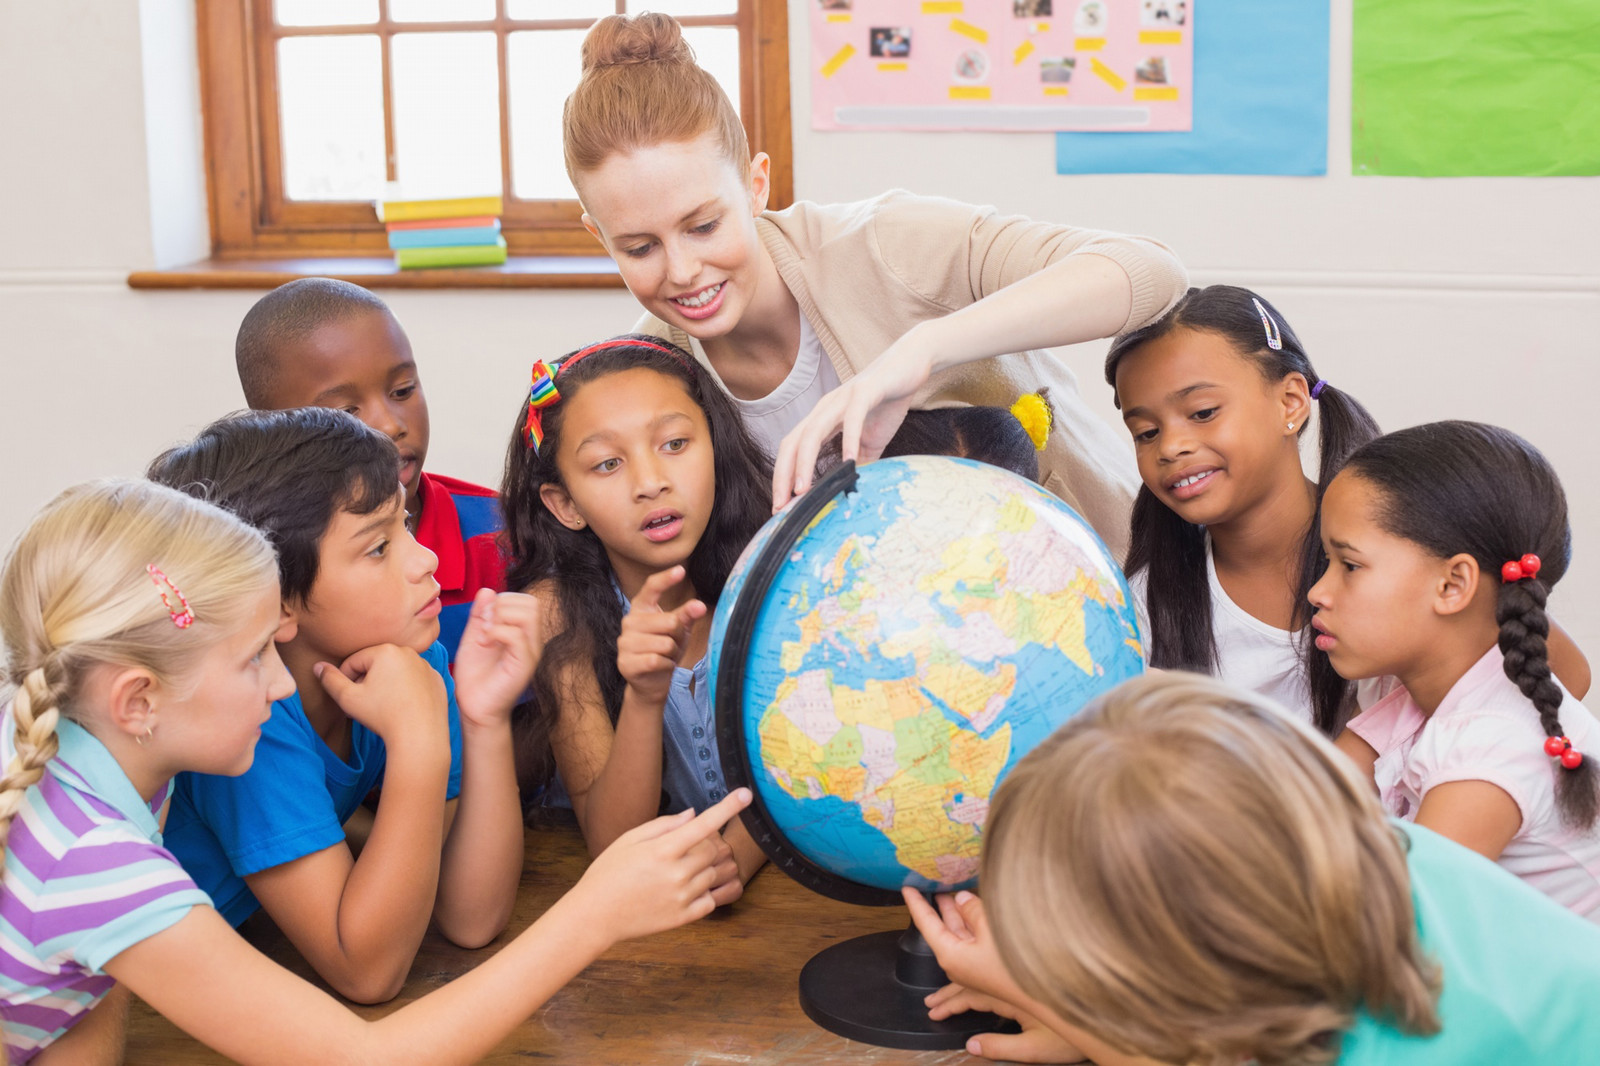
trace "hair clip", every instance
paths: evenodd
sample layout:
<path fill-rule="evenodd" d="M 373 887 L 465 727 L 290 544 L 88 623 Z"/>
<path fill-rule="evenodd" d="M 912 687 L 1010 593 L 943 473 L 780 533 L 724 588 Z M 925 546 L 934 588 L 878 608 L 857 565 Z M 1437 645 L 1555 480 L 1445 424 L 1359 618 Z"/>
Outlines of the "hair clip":
<path fill-rule="evenodd" d="M 1280 331 L 1274 319 L 1267 311 L 1258 298 L 1252 297 L 1252 301 L 1261 319 L 1266 335 L 1266 342 L 1268 347 L 1275 351 L 1282 350 L 1282 340 Z"/>
<path fill-rule="evenodd" d="M 1547 738 L 1544 744 L 1546 754 L 1559 760 L 1563 767 L 1570 770 L 1576 769 L 1582 764 L 1584 756 L 1573 748 L 1569 739 L 1565 736 L 1553 736 Z"/>
<path fill-rule="evenodd" d="M 682 357 L 675 349 L 648 341 L 625 338 L 614 338 L 585 347 L 554 362 L 535 361 L 532 371 L 532 380 L 527 401 L 527 414 L 521 435 L 526 446 L 537 452 L 543 441 L 542 421 L 544 409 L 555 405 L 561 398 L 554 382 L 558 374 L 581 359 L 596 352 L 621 347 L 641 348 L 662 352 L 683 363 Z"/>
<path fill-rule="evenodd" d="M 147 571 L 156 585 L 162 601 L 170 616 L 172 622 L 177 628 L 186 629 L 196 621 L 193 610 L 183 593 L 165 573 L 153 564 L 147 564 Z M 181 605 L 181 609 L 175 609 L 167 590 L 172 594 Z M 161 589 L 164 583 L 167 589 Z"/>
<path fill-rule="evenodd" d="M 1541 568 L 1541 561 L 1538 556 L 1530 553 L 1524 555 L 1521 559 L 1507 562 L 1502 566 L 1501 573 L 1503 583 L 1512 583 L 1526 578 L 1530 579 L 1535 577 Z"/>
<path fill-rule="evenodd" d="M 1037 392 L 1025 394 L 1019 397 L 1010 408 L 1010 412 L 1019 422 L 1037 451 L 1041 451 L 1046 447 L 1048 435 L 1053 426 L 1054 414 L 1053 409 L 1046 398 L 1046 390 L 1042 389 Z"/>
<path fill-rule="evenodd" d="M 1326 380 L 1320 380 L 1310 389 L 1310 397 L 1314 400 L 1319 400 L 1322 393 L 1329 384 Z"/>

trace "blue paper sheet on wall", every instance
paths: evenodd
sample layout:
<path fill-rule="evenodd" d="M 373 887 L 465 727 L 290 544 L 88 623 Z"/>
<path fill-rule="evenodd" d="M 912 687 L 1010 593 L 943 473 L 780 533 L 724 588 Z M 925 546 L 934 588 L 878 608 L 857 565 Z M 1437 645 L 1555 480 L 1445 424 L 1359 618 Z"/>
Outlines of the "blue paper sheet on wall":
<path fill-rule="evenodd" d="M 1057 173 L 1139 173 L 1319 175 L 1326 174 L 1330 11 L 1328 0 L 1205 0 L 1195 4 L 1194 33 L 1193 129 L 1187 132 L 1070 132 L 1057 134 Z"/>

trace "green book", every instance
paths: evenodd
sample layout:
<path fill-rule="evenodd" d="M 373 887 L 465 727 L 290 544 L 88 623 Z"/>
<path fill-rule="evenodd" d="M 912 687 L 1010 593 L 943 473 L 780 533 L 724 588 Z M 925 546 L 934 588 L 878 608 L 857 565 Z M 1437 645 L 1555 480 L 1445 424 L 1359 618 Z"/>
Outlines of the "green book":
<path fill-rule="evenodd" d="M 494 265 L 505 264 L 507 257 L 507 248 L 505 240 L 502 236 L 494 244 L 484 245 L 406 248 L 394 250 L 398 266 L 402 269 L 435 268 L 463 266 Z"/>

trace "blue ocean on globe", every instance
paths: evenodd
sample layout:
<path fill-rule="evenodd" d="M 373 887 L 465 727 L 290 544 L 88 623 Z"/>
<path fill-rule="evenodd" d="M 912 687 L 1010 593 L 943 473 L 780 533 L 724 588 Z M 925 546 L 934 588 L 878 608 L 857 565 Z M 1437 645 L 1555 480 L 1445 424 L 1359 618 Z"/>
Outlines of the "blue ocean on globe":
<path fill-rule="evenodd" d="M 1110 552 L 1084 520 L 1053 494 L 1007 471 L 963 459 L 917 456 L 871 462 L 856 469 L 856 487 L 828 501 L 800 535 L 765 588 L 746 587 L 752 566 L 789 514 L 779 514 L 760 531 L 735 568 L 720 599 L 710 642 L 714 700 L 734 606 L 750 596 L 761 600 L 749 637 L 737 722 L 744 744 L 722 747 L 730 781 L 750 780 L 759 801 L 746 813 L 814 867 L 827 879 L 883 890 L 949 891 L 974 884 L 989 801 L 1012 765 L 1091 699 L 1144 670 L 1143 645 L 1130 591 Z"/>

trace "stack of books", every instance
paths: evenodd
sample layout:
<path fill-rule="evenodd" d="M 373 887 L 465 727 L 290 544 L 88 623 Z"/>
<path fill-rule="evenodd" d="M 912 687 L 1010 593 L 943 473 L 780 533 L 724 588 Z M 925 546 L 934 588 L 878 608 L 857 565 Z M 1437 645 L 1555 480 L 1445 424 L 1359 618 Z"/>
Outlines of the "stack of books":
<path fill-rule="evenodd" d="M 498 195 L 444 199 L 380 201 L 377 206 L 379 219 L 385 223 L 390 246 L 401 269 L 432 268 L 504 264 L 507 256 L 506 243 L 501 233 L 502 198 Z"/>

